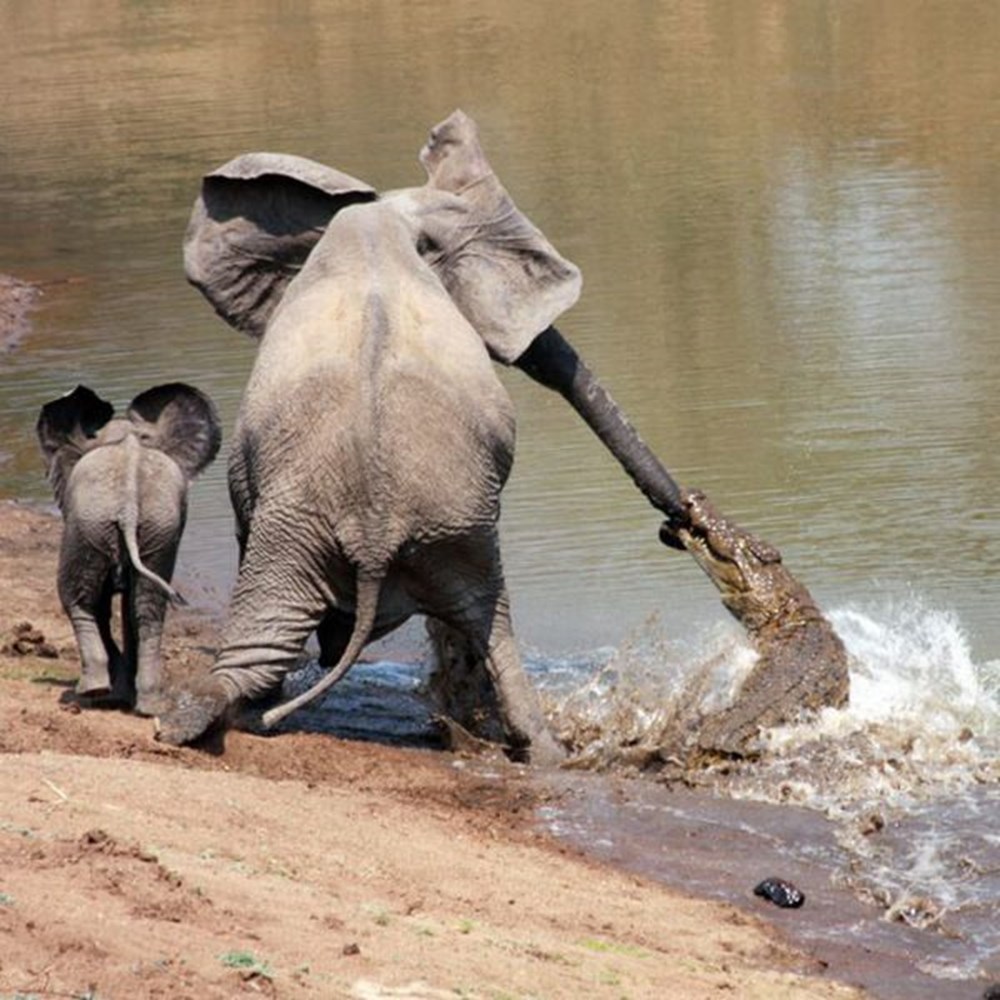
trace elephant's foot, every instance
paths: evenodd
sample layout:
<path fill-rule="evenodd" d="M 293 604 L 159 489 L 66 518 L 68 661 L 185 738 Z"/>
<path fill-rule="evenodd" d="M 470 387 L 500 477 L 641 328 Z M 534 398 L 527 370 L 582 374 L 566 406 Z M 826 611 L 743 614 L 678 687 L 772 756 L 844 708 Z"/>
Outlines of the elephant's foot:
<path fill-rule="evenodd" d="M 528 746 L 522 748 L 514 754 L 515 758 L 525 759 L 535 766 L 546 768 L 554 768 L 559 766 L 566 760 L 566 752 L 547 730 L 535 734 Z"/>
<path fill-rule="evenodd" d="M 112 689 L 110 674 L 108 668 L 85 670 L 76 684 L 75 691 L 77 695 L 83 698 L 91 698 L 96 696 L 109 694 Z"/>
<path fill-rule="evenodd" d="M 172 707 L 170 698 L 161 690 L 156 689 L 148 691 L 139 691 L 136 695 L 134 703 L 134 710 L 136 714 L 146 717 L 154 717 L 168 713 Z"/>
<path fill-rule="evenodd" d="M 229 699 L 217 681 L 207 678 L 175 694 L 169 709 L 158 716 L 155 737 L 158 741 L 178 746 L 194 742 L 214 725 L 224 720 L 230 707 Z"/>

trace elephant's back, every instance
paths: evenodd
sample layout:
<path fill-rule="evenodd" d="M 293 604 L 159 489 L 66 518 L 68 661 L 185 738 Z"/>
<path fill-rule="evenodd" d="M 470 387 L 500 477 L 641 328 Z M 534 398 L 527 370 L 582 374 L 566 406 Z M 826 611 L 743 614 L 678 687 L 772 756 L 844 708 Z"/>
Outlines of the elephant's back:
<path fill-rule="evenodd" d="M 119 444 L 98 447 L 82 456 L 74 467 L 69 478 L 63 513 L 66 519 L 89 535 L 105 530 L 104 525 L 114 526 L 119 515 L 124 494 L 126 469 L 124 459 L 124 448 Z"/>
<path fill-rule="evenodd" d="M 509 474 L 514 450 L 514 409 L 482 341 L 435 279 L 406 272 L 382 279 L 359 280 L 348 295 L 324 282 L 310 283 L 276 314 L 262 343 L 242 408 L 236 444 L 240 467 L 249 470 L 246 487 L 261 501 L 295 507 L 300 520 L 326 522 L 344 552 L 364 551 L 378 537 L 392 547 L 412 538 L 457 536 L 497 520 L 500 491 Z"/>

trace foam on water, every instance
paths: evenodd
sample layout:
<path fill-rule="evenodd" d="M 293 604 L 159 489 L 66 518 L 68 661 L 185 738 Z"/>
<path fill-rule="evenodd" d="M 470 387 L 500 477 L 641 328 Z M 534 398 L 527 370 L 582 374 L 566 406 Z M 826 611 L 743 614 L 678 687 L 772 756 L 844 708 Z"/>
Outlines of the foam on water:
<path fill-rule="evenodd" d="M 972 660 L 968 639 L 955 612 L 926 608 L 918 598 L 872 610 L 844 609 L 830 613 L 831 622 L 844 641 L 853 660 L 851 675 L 851 703 L 845 715 L 860 722 L 889 722 L 918 724 L 921 730 L 949 731 L 957 727 L 969 727 L 987 737 L 996 736 L 1000 725 L 1000 692 L 997 684 L 998 660 L 977 666 Z"/>
<path fill-rule="evenodd" d="M 916 596 L 872 606 L 835 609 L 828 615 L 849 652 L 851 689 L 850 704 L 843 710 L 826 710 L 802 724 L 777 728 L 764 735 L 765 758 L 751 769 L 759 775 L 776 763 L 819 753 L 828 766 L 831 754 L 842 758 L 841 765 L 876 764 L 901 755 L 908 761 L 904 770 L 913 782 L 895 781 L 895 789 L 917 797 L 990 776 L 1000 740 L 1000 661 L 974 662 L 963 626 L 955 612 L 928 607 Z M 666 640 L 653 619 L 634 637 L 596 663 L 579 660 L 572 669 L 552 661 L 528 662 L 549 697 L 554 723 L 583 762 L 608 768 L 624 762 L 615 758 L 616 750 L 665 744 L 673 733 L 730 703 L 757 657 L 744 636 L 733 628 L 712 630 L 691 643 Z M 884 793 L 885 782 L 875 777 L 872 792 Z M 864 796 L 856 776 L 852 796 Z M 820 773 L 816 793 L 828 784 Z"/>
<path fill-rule="evenodd" d="M 750 762 L 732 762 L 687 778 L 735 799 L 800 805 L 826 815 L 835 825 L 837 843 L 848 860 L 837 865 L 835 879 L 881 909 L 887 919 L 959 936 L 970 944 L 961 961 L 930 963 L 927 970 L 940 977 L 963 977 L 989 965 L 1000 952 L 995 909 L 1000 893 L 1000 666 L 998 659 L 976 664 L 959 616 L 911 596 L 832 610 L 828 615 L 849 653 L 851 690 L 848 708 L 824 711 L 809 721 L 765 733 L 761 758 Z M 691 646 L 663 639 L 652 623 L 571 689 L 549 684 L 554 722 L 574 751 L 573 764 L 594 769 L 656 771 L 666 763 L 662 750 L 702 716 L 729 703 L 755 659 L 745 638 L 733 630 L 711 631 Z"/>

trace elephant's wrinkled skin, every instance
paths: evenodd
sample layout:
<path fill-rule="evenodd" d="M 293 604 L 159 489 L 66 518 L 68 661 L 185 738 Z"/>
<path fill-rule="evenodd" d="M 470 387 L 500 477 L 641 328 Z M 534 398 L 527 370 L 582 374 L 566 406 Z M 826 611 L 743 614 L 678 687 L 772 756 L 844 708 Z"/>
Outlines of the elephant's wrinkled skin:
<path fill-rule="evenodd" d="M 309 160 L 272 154 L 245 155 L 206 177 L 187 235 L 185 255 L 188 276 L 228 322 L 261 341 L 244 397 L 228 469 L 242 559 L 221 649 L 211 674 L 198 686 L 178 693 L 176 706 L 159 719 L 158 738 L 175 744 L 193 741 L 237 703 L 271 695 L 298 659 L 310 632 L 318 631 L 322 663 L 332 670 L 317 687 L 327 687 L 350 668 L 365 643 L 421 612 L 458 631 L 487 668 L 503 740 L 517 755 L 553 759 L 560 755 L 521 664 L 511 624 L 497 536 L 500 494 L 514 457 L 514 411 L 489 358 L 512 363 L 579 294 L 580 276 L 516 208 L 485 161 L 473 121 L 459 111 L 434 129 L 420 156 L 429 176 L 426 185 L 378 196 L 367 185 Z M 268 725 L 319 692 L 315 689 L 263 716 Z"/>
<path fill-rule="evenodd" d="M 125 418 L 113 419 L 113 406 L 83 386 L 41 408 L 37 430 L 48 473 L 64 522 L 58 573 L 59 596 L 74 629 L 82 662 L 77 693 L 88 697 L 111 694 L 115 700 L 133 705 L 139 714 L 154 714 L 160 706 L 162 679 L 160 644 L 167 600 L 181 601 L 169 583 L 185 520 L 188 484 L 216 456 L 221 439 L 219 422 L 211 401 L 198 390 L 180 383 L 156 386 L 133 399 Z M 111 605 L 115 591 L 123 594 L 121 650 L 111 634 Z"/>
<path fill-rule="evenodd" d="M 793 721 L 803 712 L 828 707 L 841 708 L 847 703 L 849 690 L 847 654 L 842 642 L 807 590 L 783 565 L 779 551 L 723 517 L 701 492 L 683 490 L 682 499 L 687 515 L 687 525 L 678 529 L 666 524 L 661 532 L 662 541 L 673 546 L 682 544 L 720 591 L 724 605 L 745 628 L 760 656 L 731 707 L 702 721 L 696 741 L 701 750 L 710 753 L 742 756 L 760 730 Z"/>

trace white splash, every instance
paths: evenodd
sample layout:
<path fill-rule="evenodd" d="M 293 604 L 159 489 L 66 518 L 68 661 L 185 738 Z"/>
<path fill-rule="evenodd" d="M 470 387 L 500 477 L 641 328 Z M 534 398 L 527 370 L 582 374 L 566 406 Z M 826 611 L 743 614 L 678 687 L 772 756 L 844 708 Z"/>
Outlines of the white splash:
<path fill-rule="evenodd" d="M 803 724 L 775 728 L 765 735 L 766 759 L 732 770 L 734 794 L 774 796 L 838 812 L 882 795 L 899 796 L 934 794 L 970 783 L 994 780 L 1000 739 L 1000 672 L 997 661 L 977 664 L 957 613 L 928 606 L 917 596 L 829 611 L 829 618 L 847 647 L 850 664 L 850 704 L 843 710 L 828 709 Z M 555 725 L 578 753 L 578 766 L 644 766 L 649 760 L 636 752 L 676 744 L 675 736 L 702 716 L 731 704 L 756 655 L 739 630 L 714 628 L 687 644 L 664 639 L 655 618 L 598 667 L 563 675 L 559 684 L 547 685 Z"/>
<path fill-rule="evenodd" d="M 830 613 L 831 622 L 844 642 L 852 659 L 850 716 L 859 722 L 910 722 L 941 731 L 966 726 L 986 732 L 995 729 L 1000 716 L 996 693 L 986 690 L 986 670 L 973 663 L 968 639 L 957 615 L 952 611 L 925 608 L 916 597 L 901 604 L 891 605 L 873 613 L 848 608 Z"/>
<path fill-rule="evenodd" d="M 830 611 L 829 618 L 848 649 L 850 664 L 850 703 L 844 711 L 825 710 L 814 723 L 770 732 L 771 750 L 789 749 L 805 740 L 842 738 L 865 731 L 896 735 L 918 757 L 928 758 L 932 747 L 953 761 L 956 744 L 969 744 L 980 752 L 994 747 L 1000 734 L 1000 697 L 998 661 L 975 664 L 967 636 L 956 612 L 926 607 L 918 597 L 890 601 L 872 609 L 847 608 Z"/>

